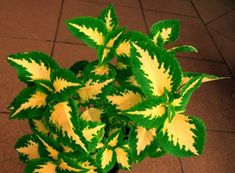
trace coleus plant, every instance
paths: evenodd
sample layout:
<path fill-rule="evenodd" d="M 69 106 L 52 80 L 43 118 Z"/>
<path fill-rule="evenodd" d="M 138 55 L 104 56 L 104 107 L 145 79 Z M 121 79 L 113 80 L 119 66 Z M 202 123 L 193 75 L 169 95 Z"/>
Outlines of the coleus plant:
<path fill-rule="evenodd" d="M 148 35 L 119 26 L 118 18 L 112 5 L 110 5 L 102 11 L 98 18 L 88 17 L 78 17 L 66 21 L 66 25 L 73 35 L 90 47 L 96 49 L 98 60 L 91 62 L 84 60 L 78 61 L 69 69 L 62 68 L 48 55 L 38 52 L 27 52 L 11 55 L 6 59 L 16 70 L 20 80 L 27 84 L 27 88 L 23 89 L 10 105 L 10 119 L 28 119 L 33 134 L 24 136 L 18 140 L 15 146 L 21 161 L 27 164 L 25 173 L 92 173 L 109 172 L 114 166 L 123 169 L 130 170 L 132 163 L 138 163 L 148 156 L 155 158 L 168 153 L 177 157 L 197 156 L 202 153 L 206 135 L 205 126 L 202 120 L 194 116 L 187 115 L 186 108 L 192 94 L 202 83 L 222 78 L 212 75 L 188 72 L 183 72 L 175 54 L 181 52 L 198 52 L 193 46 L 185 45 L 166 49 L 165 45 L 174 42 L 179 38 L 179 20 L 163 20 L 156 23 L 152 26 Z M 116 56 L 116 64 L 109 62 Z"/>

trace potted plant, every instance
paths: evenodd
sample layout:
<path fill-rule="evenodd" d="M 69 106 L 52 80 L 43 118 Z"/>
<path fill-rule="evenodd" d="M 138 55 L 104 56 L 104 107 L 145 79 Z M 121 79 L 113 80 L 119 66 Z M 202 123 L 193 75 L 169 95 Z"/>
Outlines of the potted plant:
<path fill-rule="evenodd" d="M 26 135 L 19 139 L 15 146 L 21 161 L 27 164 L 25 173 L 73 173 L 82 172 L 87 173 L 114 172 L 120 169 L 130 170 L 132 163 L 140 162 L 147 156 L 154 158 L 159 157 L 167 153 L 177 157 L 185 157 L 196 156 L 202 153 L 206 135 L 205 126 L 202 120 L 194 116 L 187 115 L 186 108 L 192 94 L 202 83 L 222 78 L 212 75 L 187 72 L 183 72 L 176 58 L 177 52 L 198 52 L 193 46 L 185 45 L 166 49 L 164 45 L 176 41 L 179 36 L 179 20 L 165 20 L 157 22 L 151 27 L 149 35 L 119 27 L 119 23 L 113 6 L 111 5 L 102 11 L 98 18 L 88 17 L 78 17 L 66 21 L 66 25 L 73 35 L 92 48 L 96 49 L 98 60 L 91 62 L 83 60 L 77 62 L 69 69 L 62 68 L 48 55 L 38 52 L 27 52 L 10 55 L 7 60 L 16 70 L 20 80 L 27 84 L 27 88 L 23 89 L 8 107 L 10 111 L 10 119 L 27 119 L 32 130 L 32 134 Z M 116 56 L 116 64 L 109 63 Z"/>

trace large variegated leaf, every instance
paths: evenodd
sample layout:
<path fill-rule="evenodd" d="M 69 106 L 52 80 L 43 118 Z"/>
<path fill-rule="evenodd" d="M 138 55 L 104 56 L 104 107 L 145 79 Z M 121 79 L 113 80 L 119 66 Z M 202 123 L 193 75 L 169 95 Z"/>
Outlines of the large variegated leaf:
<path fill-rule="evenodd" d="M 62 156 L 59 163 L 58 162 L 57 170 L 56 168 L 57 173 L 87 173 L 88 171 L 89 170 L 83 167 L 78 163 L 74 160 L 72 158 L 66 157 L 63 155 Z"/>
<path fill-rule="evenodd" d="M 85 104 L 92 100 L 95 101 L 101 97 L 103 96 L 101 95 L 106 95 L 107 91 L 108 93 L 110 89 L 109 89 L 113 84 L 114 79 L 109 79 L 102 81 L 97 80 L 95 81 L 91 79 L 85 82 L 85 86 L 77 90 L 77 94 L 78 94 L 80 98 L 80 102 L 83 104 Z"/>
<path fill-rule="evenodd" d="M 100 109 L 94 108 L 90 108 L 88 109 L 87 109 L 83 112 L 82 113 L 80 116 L 81 119 L 87 121 L 97 122 L 101 122 L 101 114 L 104 112 Z"/>
<path fill-rule="evenodd" d="M 37 134 L 37 137 L 40 142 L 41 146 L 39 148 L 41 158 L 42 157 L 46 157 L 50 158 L 54 160 L 57 160 L 61 149 L 59 144 L 60 143 L 56 142 L 50 138 L 42 134 Z"/>
<path fill-rule="evenodd" d="M 104 46 L 100 46 L 98 49 L 98 58 L 100 65 L 105 64 L 114 58 L 114 57 L 116 53 L 116 49 L 118 45 L 119 44 L 117 44 L 119 40 L 123 34 L 125 30 L 125 28 L 119 28 L 117 29 L 116 29 L 107 34 L 106 39 L 105 37 L 105 42 Z"/>
<path fill-rule="evenodd" d="M 151 99 L 145 100 L 125 111 L 125 114 L 133 121 L 139 125 L 144 127 L 147 128 L 156 128 L 160 127 L 167 117 L 167 109 L 165 106 L 165 105 L 160 98 L 153 98 Z"/>
<path fill-rule="evenodd" d="M 70 144 L 75 144 L 76 146 L 80 146 L 83 150 L 87 151 L 87 149 L 83 141 L 85 141 L 84 140 L 81 133 L 77 128 L 78 126 L 77 117 L 76 117 L 78 113 L 77 112 L 77 107 L 73 100 L 70 100 L 62 102 L 56 103 L 52 106 L 52 107 L 50 111 L 50 116 L 49 114 L 48 121 L 49 123 L 55 130 L 64 140 L 63 142 L 66 142 L 68 146 Z"/>
<path fill-rule="evenodd" d="M 167 50 L 169 51 L 167 52 L 170 52 L 174 54 L 180 53 L 183 52 L 193 52 L 197 53 L 198 52 L 196 48 L 192 46 L 188 45 L 180 45 L 182 46 L 177 46 Z"/>
<path fill-rule="evenodd" d="M 88 144 L 89 151 L 93 151 L 97 146 L 98 144 L 102 139 L 104 135 L 105 131 L 105 124 L 96 122 L 83 122 L 82 124 L 81 122 L 82 133 L 85 139 L 86 139 L 86 143 Z"/>
<path fill-rule="evenodd" d="M 174 99 L 172 104 L 175 108 L 176 111 L 184 111 L 185 108 L 189 101 L 192 94 L 195 90 L 199 88 L 202 82 L 202 79 L 199 75 L 198 77 L 194 77 L 189 80 L 180 90 L 180 94 L 179 97 Z"/>
<path fill-rule="evenodd" d="M 20 160 L 25 163 L 28 163 L 30 160 L 40 158 L 39 148 L 39 144 L 37 138 L 33 135 L 26 135 L 18 139 L 18 140 L 15 146 L 15 149 L 18 151 Z"/>
<path fill-rule="evenodd" d="M 133 44 L 131 51 L 131 59 L 130 57 L 133 72 L 136 79 L 141 89 L 145 95 L 150 97 L 163 95 L 165 88 L 169 92 L 173 92 L 177 90 L 181 82 L 182 74 L 180 66 L 178 62 L 175 57 L 168 53 L 164 50 L 151 44 L 142 44 Z"/>
<path fill-rule="evenodd" d="M 155 44 L 162 46 L 163 45 L 174 41 L 178 39 L 179 35 L 179 33 L 180 25 L 178 20 L 162 20 L 154 24 L 153 25 L 150 30 L 150 36 Z"/>
<path fill-rule="evenodd" d="M 74 93 L 77 89 L 83 86 L 83 85 L 76 77 L 71 71 L 64 69 L 60 69 L 51 73 L 51 79 L 54 90 L 54 97 L 62 98 L 67 97 Z"/>
<path fill-rule="evenodd" d="M 49 81 L 50 79 L 50 75 L 51 71 L 52 71 L 59 68 L 59 67 L 55 61 L 49 56 L 45 54 L 38 52 L 26 52 L 24 53 L 20 53 L 12 55 L 10 55 L 7 59 L 10 64 L 15 68 L 16 68 L 18 75 L 19 79 L 26 83 L 33 82 L 39 80 L 45 80 Z"/>
<path fill-rule="evenodd" d="M 67 27 L 71 32 L 74 36 L 86 43 L 86 44 L 92 48 L 96 48 L 99 46 L 104 44 L 105 34 L 106 36 L 107 30 L 107 29 L 104 23 L 98 19 L 97 19 L 90 17 L 80 17 L 72 19 L 66 21 Z"/>
<path fill-rule="evenodd" d="M 108 172 L 114 165 L 116 161 L 116 153 L 111 149 L 107 148 L 103 147 L 105 148 L 100 149 L 97 154 L 96 157 L 97 163 L 100 168 L 101 169 L 105 172 Z"/>
<path fill-rule="evenodd" d="M 74 64 L 70 67 L 70 70 L 75 74 L 77 78 L 80 78 L 84 76 L 84 75 L 83 71 L 89 63 L 88 61 L 84 60 L 80 61 L 79 61 Z"/>
<path fill-rule="evenodd" d="M 205 128 L 204 124 L 201 120 L 197 118 L 192 116 L 188 116 L 181 114 L 176 114 L 174 118 L 171 122 L 167 121 L 165 123 L 160 131 L 159 136 L 159 142 L 161 146 L 166 151 L 177 157 L 192 156 L 201 154 L 204 146 L 205 140 Z"/>
<path fill-rule="evenodd" d="M 138 162 L 142 160 L 148 155 L 148 151 L 149 149 L 153 143 L 157 134 L 156 130 L 155 128 L 147 129 L 141 126 L 137 126 L 132 128 L 129 137 L 129 144 L 132 148 L 132 154 L 134 161 Z"/>
<path fill-rule="evenodd" d="M 115 150 L 117 158 L 117 162 L 120 168 L 128 170 L 132 169 L 131 168 L 131 157 L 129 152 L 127 148 L 123 147 L 118 147 L 116 148 L 115 149 Z"/>
<path fill-rule="evenodd" d="M 30 119 L 29 122 L 31 128 L 34 133 L 41 133 L 45 135 L 48 135 L 50 131 L 47 125 L 46 124 L 45 120 L 42 118 L 40 119 Z"/>
<path fill-rule="evenodd" d="M 183 75 L 182 81 L 181 85 L 183 86 L 184 85 L 191 79 L 195 77 L 201 77 L 202 79 L 202 83 L 212 81 L 223 79 L 229 78 L 227 77 L 221 77 L 209 74 L 200 73 L 194 72 L 184 72 Z"/>
<path fill-rule="evenodd" d="M 47 105 L 46 98 L 47 100 L 47 94 L 39 90 L 34 86 L 33 87 L 29 87 L 21 91 L 17 97 L 15 99 L 12 106 L 15 108 L 12 110 L 11 111 L 10 118 L 15 119 L 23 119 L 28 118 L 28 119 L 41 116 L 44 112 Z"/>
<path fill-rule="evenodd" d="M 142 97 L 141 94 L 134 89 L 120 88 L 119 88 L 113 93 L 112 93 L 106 97 L 109 103 L 114 106 L 116 110 L 121 111 L 127 110 L 128 109 L 142 101 Z"/>
<path fill-rule="evenodd" d="M 109 32 L 116 28 L 117 27 L 119 23 L 118 18 L 116 14 L 115 10 L 112 4 L 111 3 L 108 7 L 102 10 L 98 18 L 104 23 L 106 27 Z"/>
<path fill-rule="evenodd" d="M 26 166 L 25 171 L 25 173 L 57 173 L 56 168 L 57 167 L 56 163 L 55 163 L 51 160 L 47 158 L 42 158 L 38 159 L 35 159 L 29 162 L 30 163 Z"/>

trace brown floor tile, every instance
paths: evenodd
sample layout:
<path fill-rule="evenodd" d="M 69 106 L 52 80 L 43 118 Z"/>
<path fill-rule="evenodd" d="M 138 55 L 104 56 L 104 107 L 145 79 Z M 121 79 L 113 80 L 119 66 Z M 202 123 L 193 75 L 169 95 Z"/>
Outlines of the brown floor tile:
<path fill-rule="evenodd" d="M 3 173 L 22 173 L 25 165 L 19 161 L 18 155 L 16 149 L 15 151 L 14 146 L 17 140 L 18 139 L 22 136 L 27 134 L 31 134 L 31 131 L 28 126 L 26 121 L 20 120 L 22 121 L 16 120 L 8 120 L 8 115 L 6 114 L 0 114 L 0 128 L 1 126 L 0 135 L 0 149 L 1 147 L 0 154 L 0 159 L 1 167 L 0 172 Z"/>
<path fill-rule="evenodd" d="M 227 38 L 223 36 L 219 33 L 211 29 L 210 28 L 210 33 L 211 33 L 218 47 L 218 48 L 223 56 L 225 60 L 233 74 L 235 77 L 235 61 L 234 54 L 235 56 L 235 51 L 234 46 L 235 48 L 235 42 L 234 42 Z"/>
<path fill-rule="evenodd" d="M 103 4 L 98 4 L 94 3 L 77 1 L 71 0 L 66 0 L 64 4 L 61 20 L 59 27 L 58 35 L 57 40 L 62 41 L 72 42 L 76 43 L 80 42 L 69 32 L 64 23 L 65 19 L 70 19 L 79 16 L 90 16 L 97 17 L 103 8 L 107 7 L 109 3 Z M 141 31 L 146 32 L 146 29 L 142 13 L 140 9 L 116 6 L 116 8 L 117 14 L 119 18 L 120 26 L 128 26 L 129 29 L 133 29 Z"/>
<path fill-rule="evenodd" d="M 217 130 L 231 131 L 235 131 L 235 108 L 234 110 L 235 103 L 235 99 L 231 97 L 235 90 L 235 84 L 234 80 L 230 79 L 225 79 L 223 80 L 210 82 L 202 84 L 201 88 L 198 89 L 193 95 L 191 101 L 190 101 L 186 112 L 190 115 L 194 115 L 199 117 L 204 120 L 208 129 Z M 229 76 L 228 72 L 225 65 L 221 63 L 216 63 L 199 61 L 187 59 L 179 58 L 182 65 L 183 70 L 186 71 L 200 72 L 222 76 Z"/>
<path fill-rule="evenodd" d="M 7 1 L 1 1 L 0 10 L 0 19 L 1 23 L 0 32 L 0 36 L 16 37 L 31 38 L 46 40 L 53 40 L 55 33 L 61 4 L 61 0 L 55 0 L 51 1 L 43 0 L 38 1 L 22 0 L 21 1 L 15 0 L 9 0 Z"/>
<path fill-rule="evenodd" d="M 204 152 L 201 156 L 190 158 L 186 158 L 182 159 L 183 168 L 185 173 L 234 173 L 235 167 L 234 161 L 235 159 L 235 144 L 234 146 L 235 140 L 235 133 L 231 134 L 232 133 L 222 133 L 208 132 L 207 136 L 207 140 Z"/>
<path fill-rule="evenodd" d="M 224 16 L 219 18 L 208 25 L 210 27 L 220 32 L 226 36 L 230 38 L 235 41 L 235 31 L 234 33 L 235 29 L 235 9 L 234 11 Z"/>
<path fill-rule="evenodd" d="M 145 12 L 148 28 L 149 28 L 156 22 L 160 20 L 167 19 L 179 19 L 181 23 L 181 30 L 180 39 L 175 43 L 171 45 L 177 45 L 188 44 L 197 48 L 199 53 L 197 54 L 189 53 L 191 54 L 182 54 L 185 56 L 193 57 L 201 59 L 205 59 L 218 61 L 222 61 L 222 60 L 215 46 L 202 22 L 198 19 L 190 17 L 181 16 L 157 12 L 149 11 L 146 10 Z"/>
<path fill-rule="evenodd" d="M 53 56 L 58 63 L 63 67 L 69 68 L 71 66 L 76 62 L 82 60 L 87 60 L 89 61 L 97 59 L 96 56 L 96 50 L 94 49 L 92 49 L 84 45 L 69 44 L 61 43 L 56 43 L 55 46 Z"/>
<path fill-rule="evenodd" d="M 14 39 L 0 38 L 0 45 L 1 49 L 0 54 L 0 62 L 1 66 L 0 71 L 1 76 L 0 85 L 0 91 L 5 94 L 1 94 L 0 103 L 1 101 L 0 107 L 0 111 L 6 111 L 6 106 L 8 106 L 10 102 L 14 99 L 20 90 L 26 86 L 22 82 L 18 80 L 17 75 L 15 69 L 8 64 L 6 60 L 6 57 L 11 54 L 13 54 L 19 52 L 23 52 L 36 50 L 50 54 L 51 50 L 52 44 L 51 42 L 35 41 L 23 39 Z"/>
<path fill-rule="evenodd" d="M 149 9 L 158 11 L 162 11 L 166 12 L 179 14 L 184 15 L 193 16 L 197 16 L 197 14 L 194 9 L 190 1 L 180 0 L 145 0 L 141 0 L 144 9 Z"/>
<path fill-rule="evenodd" d="M 139 0 L 80 0 L 86 2 L 102 3 L 111 3 L 116 6 L 120 5 L 123 6 L 131 7 L 140 8 L 140 5 Z"/>
<path fill-rule="evenodd" d="M 132 166 L 132 170 L 128 172 L 129 171 L 124 171 L 122 170 L 117 173 L 159 173 L 173 173 L 171 172 L 177 173 L 181 173 L 181 169 L 179 160 L 176 158 L 169 155 L 166 155 L 159 158 L 154 158 L 156 159 L 151 158 L 147 158 L 143 161 L 137 164 L 135 164 Z"/>

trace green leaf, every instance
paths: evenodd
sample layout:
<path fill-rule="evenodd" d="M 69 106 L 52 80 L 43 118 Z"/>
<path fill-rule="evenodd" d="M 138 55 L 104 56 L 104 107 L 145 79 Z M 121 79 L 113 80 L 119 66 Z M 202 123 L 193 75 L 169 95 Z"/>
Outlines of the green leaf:
<path fill-rule="evenodd" d="M 27 165 L 25 169 L 25 173 L 45 173 L 43 172 L 52 173 L 57 173 L 56 168 L 57 167 L 56 163 L 55 163 L 51 160 L 47 158 L 41 158 L 39 159 L 35 159 L 29 162 L 29 164 Z"/>
<path fill-rule="evenodd" d="M 56 161 L 58 158 L 59 154 L 61 150 L 61 148 L 58 142 L 54 141 L 53 139 L 48 137 L 44 135 L 39 133 L 39 134 L 36 135 L 38 139 L 39 142 L 40 140 L 40 144 L 41 144 L 39 148 L 40 155 L 41 157 L 45 157 L 50 158 Z"/>
<path fill-rule="evenodd" d="M 196 48 L 192 46 L 188 45 L 180 45 L 182 46 L 177 46 L 167 50 L 169 51 L 167 52 L 170 52 L 174 54 L 180 53 L 183 52 L 192 52 L 197 53 L 198 52 Z"/>
<path fill-rule="evenodd" d="M 116 161 L 116 154 L 112 149 L 106 148 L 105 147 L 101 149 L 97 152 L 96 158 L 98 167 L 104 171 L 102 172 L 107 172 L 112 169 Z"/>
<path fill-rule="evenodd" d="M 35 133 L 41 133 L 45 135 L 48 135 L 50 131 L 49 127 L 48 126 L 45 121 L 44 117 L 43 117 L 39 119 L 29 119 L 29 124 L 31 128 L 31 130 Z"/>
<path fill-rule="evenodd" d="M 47 96 L 48 95 L 39 90 L 34 86 L 33 86 L 31 87 L 30 87 L 23 89 L 15 99 L 11 105 L 13 106 L 13 109 L 11 110 L 10 117 L 12 119 L 28 119 L 42 116 L 43 111 L 44 112 L 47 105 L 47 100 L 46 102 Z"/>
<path fill-rule="evenodd" d="M 169 92 L 173 92 L 176 91 L 181 83 L 182 74 L 180 66 L 176 58 L 169 53 L 162 49 L 153 45 L 153 44 L 140 43 L 138 44 L 132 44 L 131 55 L 131 64 L 134 75 L 137 81 L 140 86 L 140 88 L 145 95 L 149 97 L 158 96 L 162 96 L 165 89 Z"/>
<path fill-rule="evenodd" d="M 84 139 L 82 135 L 80 130 L 78 129 L 78 125 L 77 118 L 78 112 L 76 104 L 72 99 L 67 100 L 69 101 L 60 102 L 52 104 L 49 115 L 47 118 L 47 120 L 51 126 L 54 131 L 58 134 L 61 140 L 63 140 L 63 144 L 67 146 L 71 146 L 77 148 L 77 147 L 81 148 L 85 151 L 87 152 L 87 150 L 86 146 L 84 142 Z"/>
<path fill-rule="evenodd" d="M 57 63 L 49 56 L 43 53 L 39 52 L 23 52 L 25 53 L 20 53 L 11 55 L 10 54 L 7 60 L 17 71 L 19 79 L 26 83 L 34 82 L 39 80 L 43 80 L 50 81 L 50 75 L 52 71 L 58 69 L 59 67 Z"/>
<path fill-rule="evenodd" d="M 84 76 L 83 69 L 84 71 L 85 67 L 90 63 L 88 61 L 84 60 L 80 61 L 79 61 L 74 64 L 70 67 L 70 70 L 75 74 L 77 78 L 80 78 Z"/>
<path fill-rule="evenodd" d="M 184 111 L 184 110 L 186 106 L 190 100 L 190 98 L 192 94 L 195 90 L 199 88 L 202 82 L 202 78 L 199 76 L 197 77 L 191 78 L 180 90 L 180 94 L 179 98 L 175 98 L 173 101 L 172 105 L 174 106 L 176 111 Z"/>
<path fill-rule="evenodd" d="M 167 117 L 167 108 L 166 108 L 164 103 L 163 103 L 161 98 L 151 98 L 153 99 L 149 99 L 145 100 L 125 111 L 124 112 L 130 119 L 139 125 L 144 127 L 147 128 L 158 128 L 163 124 Z"/>
<path fill-rule="evenodd" d="M 178 39 L 179 36 L 180 24 L 178 20 L 161 20 L 154 24 L 153 25 L 150 30 L 150 36 L 155 44 L 160 46 L 164 46 L 162 45 L 173 42 Z"/>
<path fill-rule="evenodd" d="M 114 148 L 118 146 L 118 145 L 121 141 L 123 137 L 122 129 L 118 128 L 117 129 L 113 129 L 115 130 L 110 134 L 109 133 L 109 137 L 108 137 L 106 142 L 107 146 L 112 147 L 110 148 Z"/>
<path fill-rule="evenodd" d="M 98 18 L 104 23 L 106 27 L 109 32 L 115 29 L 119 24 L 118 18 L 116 14 L 115 10 L 112 4 L 111 3 L 108 7 L 102 10 Z"/>
<path fill-rule="evenodd" d="M 131 162 L 132 164 L 131 156 L 128 149 L 124 147 L 119 147 L 115 148 L 115 150 L 117 158 L 117 162 L 120 168 L 127 170 L 130 170 L 131 168 Z"/>
<path fill-rule="evenodd" d="M 176 114 L 174 118 L 171 122 L 167 121 L 166 121 L 159 134 L 159 141 L 160 145 L 166 152 L 170 153 L 175 156 L 180 157 L 186 157 L 193 156 L 201 154 L 205 143 L 205 133 L 206 135 L 205 127 L 204 123 L 199 119 L 195 117 L 191 116 L 187 116 L 182 114 Z"/>
<path fill-rule="evenodd" d="M 39 149 L 39 144 L 37 138 L 36 139 L 35 135 L 26 135 L 17 140 L 17 141 L 15 145 L 15 149 L 16 149 L 19 155 L 19 158 L 22 162 L 27 163 L 31 160 L 35 159 L 40 158 Z"/>
<path fill-rule="evenodd" d="M 135 126 L 137 127 L 132 127 L 129 136 L 129 146 L 131 146 L 132 152 L 132 156 L 134 160 L 132 161 L 138 162 L 144 159 L 148 154 L 149 149 L 153 143 L 157 134 L 156 130 L 155 128 L 147 129 L 141 126 Z"/>
<path fill-rule="evenodd" d="M 92 48 L 96 48 L 99 46 L 104 44 L 105 34 L 106 36 L 107 31 L 106 27 L 104 23 L 98 19 L 97 19 L 90 17 L 78 17 L 76 18 L 70 19 L 66 21 L 67 28 L 69 29 L 74 36 L 81 40 L 85 43 L 90 47 Z"/>
<path fill-rule="evenodd" d="M 80 80 L 78 80 L 74 74 L 70 71 L 66 69 L 59 69 L 51 73 L 51 79 L 54 91 L 53 97 L 61 99 L 65 98 L 72 95 L 77 89 L 82 87 L 83 85 Z"/>

